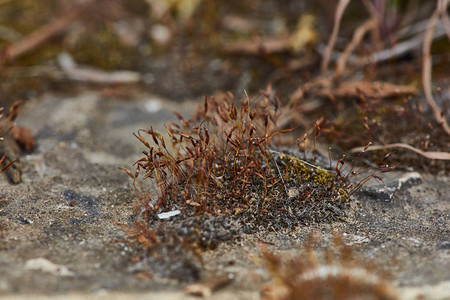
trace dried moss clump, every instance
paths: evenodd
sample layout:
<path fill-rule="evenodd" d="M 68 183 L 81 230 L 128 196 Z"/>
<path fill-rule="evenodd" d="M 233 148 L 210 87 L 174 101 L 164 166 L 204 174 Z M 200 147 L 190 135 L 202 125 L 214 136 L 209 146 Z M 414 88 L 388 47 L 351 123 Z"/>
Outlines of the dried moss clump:
<path fill-rule="evenodd" d="M 335 167 L 329 170 L 322 166 L 300 159 L 294 155 L 272 150 L 271 141 L 275 135 L 287 133 L 292 129 L 277 129 L 276 124 L 280 114 L 276 106 L 267 97 L 256 103 L 251 103 L 247 97 L 238 109 L 234 98 L 231 94 L 219 100 L 206 97 L 204 104 L 190 120 L 186 120 L 178 113 L 178 123 L 171 123 L 166 127 L 167 137 L 151 129 L 141 130 L 135 135 L 146 148 L 143 152 L 143 157 L 135 163 L 135 172 L 125 170 L 134 181 L 139 200 L 137 209 L 140 213 L 140 218 L 134 226 L 140 229 L 132 235 L 151 252 L 157 251 L 155 245 L 166 247 L 160 238 L 153 239 L 151 243 L 147 243 L 146 235 L 158 236 L 159 227 L 162 222 L 180 237 L 180 241 L 202 249 L 213 248 L 222 241 L 227 240 L 241 232 L 250 233 L 262 230 L 274 231 L 283 228 L 290 228 L 311 222 L 329 222 L 343 218 L 349 210 L 349 196 L 356 190 L 346 182 L 350 172 L 344 169 L 344 157 L 338 161 Z M 151 183 L 157 192 L 149 193 L 143 185 L 144 181 Z"/>
<path fill-rule="evenodd" d="M 348 201 L 345 191 L 344 179 L 340 173 L 301 160 L 294 156 L 271 150 L 271 140 L 275 135 L 285 133 L 292 130 L 277 130 L 276 121 L 279 116 L 269 101 L 263 101 L 252 105 L 247 98 L 238 110 L 231 95 L 218 101 L 213 98 L 206 98 L 204 105 L 192 119 L 184 120 L 180 114 L 178 124 L 169 124 L 167 128 L 168 139 L 153 130 L 140 130 L 136 136 L 147 148 L 143 153 L 144 157 L 137 161 L 135 174 L 129 173 L 136 180 L 140 173 L 145 172 L 140 181 L 150 180 L 159 191 L 158 199 L 152 199 L 141 194 L 141 202 L 148 212 L 158 212 L 179 209 L 187 216 L 203 215 L 230 216 L 253 219 L 252 225 L 265 225 L 269 222 L 284 219 L 295 225 L 304 220 L 329 221 L 340 216 Z M 143 133 L 148 134 L 153 145 L 148 142 Z"/>

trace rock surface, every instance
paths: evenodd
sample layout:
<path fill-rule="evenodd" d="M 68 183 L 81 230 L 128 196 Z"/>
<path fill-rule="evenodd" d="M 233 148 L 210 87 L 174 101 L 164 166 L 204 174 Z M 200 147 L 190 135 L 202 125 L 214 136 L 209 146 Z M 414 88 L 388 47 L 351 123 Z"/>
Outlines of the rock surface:
<path fill-rule="evenodd" d="M 412 186 L 420 184 L 422 181 L 422 177 L 419 173 L 415 172 L 400 173 L 394 172 L 384 174 L 386 175 L 383 183 L 373 180 L 361 188 L 357 193 L 362 196 L 367 196 L 384 201 L 390 201 L 394 199 L 396 192 L 404 190 Z"/>
<path fill-rule="evenodd" d="M 176 110 L 188 116 L 195 111 L 197 102 L 173 103 L 147 95 L 134 100 L 105 99 L 93 92 L 67 97 L 48 95 L 28 102 L 22 110 L 17 123 L 31 129 L 38 145 L 34 151 L 22 155 L 22 183 L 12 186 L 2 174 L 0 181 L 0 280 L 0 295 L 12 300 L 32 297 L 75 299 L 97 298 L 136 299 L 186 299 L 182 291 L 185 283 L 169 280 L 134 272 L 131 258 L 137 255 L 116 223 L 126 223 L 132 219 L 135 196 L 129 177 L 118 167 L 129 168 L 140 155 L 141 145 L 131 134 L 141 128 L 153 128 L 162 132 L 164 123 L 174 118 L 170 110 Z M 417 295 L 429 299 L 450 299 L 450 190 L 449 177 L 436 178 L 426 174 L 396 172 L 384 177 L 385 185 L 372 185 L 363 189 L 356 195 L 354 217 L 344 222 L 303 226 L 294 231 L 268 233 L 251 235 L 220 245 L 218 249 L 203 253 L 204 269 L 201 275 L 202 281 L 233 272 L 237 279 L 224 289 L 212 295 L 210 299 L 258 299 L 261 286 L 269 278 L 259 259 L 262 243 L 271 250 L 282 253 L 296 252 L 311 232 L 321 232 L 322 238 L 319 248 L 323 249 L 329 242 L 335 229 L 343 233 L 345 242 L 353 247 L 358 259 L 371 262 L 390 275 L 401 299 L 416 299 Z"/>

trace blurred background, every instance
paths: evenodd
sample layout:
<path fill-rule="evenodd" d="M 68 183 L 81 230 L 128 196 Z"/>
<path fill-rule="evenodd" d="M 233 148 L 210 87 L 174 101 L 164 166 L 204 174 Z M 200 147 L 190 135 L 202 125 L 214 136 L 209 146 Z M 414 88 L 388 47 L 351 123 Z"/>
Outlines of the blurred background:
<path fill-rule="evenodd" d="M 157 95 L 168 101 L 201 100 L 201 96 L 230 91 L 240 98 L 246 90 L 251 96 L 264 89 L 279 106 L 286 106 L 290 113 L 285 112 L 283 126 L 299 127 L 303 132 L 323 117 L 321 136 L 329 143 L 346 150 L 367 144 L 369 140 L 379 144 L 405 142 L 426 151 L 449 149 L 448 135 L 439 126 L 422 95 L 422 66 L 424 37 L 438 4 L 447 8 L 441 9 L 432 28 L 431 45 L 433 92 L 444 117 L 449 115 L 450 26 L 447 1 L 395 0 L 332 1 L 320 0 L 231 0 L 225 1 L 203 0 L 19 0 L 0 0 L 0 106 L 7 106 L 20 98 L 32 98 L 48 92 L 68 95 L 88 90 L 98 91 L 104 98 L 134 99 L 143 93 Z"/>
<path fill-rule="evenodd" d="M 67 91 L 86 87 L 108 87 L 126 84 L 133 87 L 120 92 L 128 95 L 139 89 L 177 100 L 211 94 L 219 90 L 241 93 L 243 89 L 253 92 L 263 88 L 270 81 L 286 98 L 304 82 L 318 74 L 323 50 L 330 37 L 334 24 L 333 20 L 338 1 L 276 0 L 236 0 L 225 1 L 203 0 L 80 0 L 76 1 L 56 0 L 1 0 L 0 5 L 0 35 L 1 63 L 0 102 L 6 102 L 48 91 Z M 435 1 L 368 0 L 350 2 L 345 10 L 336 44 L 336 54 L 342 52 L 351 39 L 355 29 L 375 14 L 379 18 L 377 42 L 369 35 L 357 48 L 355 54 L 360 56 L 391 48 L 400 43 L 420 38 L 436 5 Z M 401 54 L 385 59 L 390 65 L 374 74 L 375 64 L 366 64 L 358 75 L 373 78 L 379 76 L 388 81 L 408 83 L 419 80 L 415 75 L 420 73 L 421 43 Z M 433 46 L 437 77 L 448 75 L 448 55 L 450 48 L 447 40 L 440 30 L 440 41 Z M 106 73 L 120 70 L 132 71 L 128 73 Z"/>

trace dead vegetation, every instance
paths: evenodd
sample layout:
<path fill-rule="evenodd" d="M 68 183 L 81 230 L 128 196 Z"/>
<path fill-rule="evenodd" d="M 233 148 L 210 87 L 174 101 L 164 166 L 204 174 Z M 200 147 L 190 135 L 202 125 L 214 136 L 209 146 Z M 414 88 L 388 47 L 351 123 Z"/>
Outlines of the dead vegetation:
<path fill-rule="evenodd" d="M 0 153 L 3 153 L 3 155 L 0 159 L 0 166 L 1 168 L 0 173 L 7 171 L 7 175 L 13 183 L 19 183 L 21 180 L 21 170 L 20 163 L 16 160 L 18 160 L 18 146 L 16 145 L 16 141 L 12 135 L 11 137 L 11 132 L 18 132 L 16 127 L 14 129 L 14 120 L 16 119 L 18 112 L 18 108 L 25 100 L 19 100 L 14 103 L 11 107 L 5 119 L 3 113 L 4 108 L 2 106 L 0 109 Z M 32 137 L 26 136 L 28 137 L 22 139 L 23 135 L 19 135 L 21 136 L 16 136 L 19 140 L 24 141 L 30 148 L 34 143 Z M 14 167 L 10 169 L 7 169 L 15 163 L 16 163 Z"/>
<path fill-rule="evenodd" d="M 339 202 L 346 201 L 343 178 L 335 179 L 340 173 L 304 162 L 292 156 L 273 151 L 269 147 L 272 139 L 277 135 L 291 131 L 290 129 L 282 130 L 276 129 L 276 122 L 279 115 L 277 109 L 268 101 L 252 104 L 248 98 L 244 100 L 240 108 L 225 95 L 221 100 L 206 97 L 203 109 L 190 120 L 185 120 L 179 115 L 179 124 L 169 124 L 167 128 L 168 140 L 152 129 L 139 131 L 136 136 L 146 147 L 143 158 L 136 162 L 136 171 L 134 175 L 128 171 L 129 175 L 136 180 L 140 172 L 145 171 L 144 176 L 137 183 L 137 192 L 146 210 L 157 211 L 182 208 L 189 215 L 207 214 L 216 215 L 242 214 L 250 209 L 263 213 L 277 208 L 285 197 L 289 197 L 289 191 L 292 187 L 305 189 L 295 193 L 301 198 L 290 196 L 292 202 L 303 202 L 313 190 L 315 195 L 310 197 L 312 202 L 333 201 L 339 206 Z M 154 179 L 155 186 L 159 191 L 159 199 L 148 199 L 142 192 L 141 181 Z M 288 184 L 294 176 L 305 184 Z M 315 182 L 317 186 L 307 187 L 307 181 Z M 143 133 L 149 135 L 151 143 L 144 138 Z M 341 165 L 337 165 L 335 170 L 339 172 Z M 296 209 L 285 207 L 287 211 Z"/>
<path fill-rule="evenodd" d="M 319 251 L 314 249 L 318 241 L 318 236 L 311 236 L 305 244 L 304 254 L 293 257 L 288 257 L 270 253 L 266 248 L 262 252 L 266 267 L 271 276 L 272 282 L 263 287 L 261 291 L 262 300 L 275 299 L 279 300 L 296 299 L 372 299 L 398 299 L 398 295 L 387 279 L 386 275 L 382 275 L 374 266 L 366 262 L 359 261 L 353 257 L 351 247 L 345 245 L 340 236 L 336 235 L 333 246 L 329 246 L 325 251 Z"/>
<path fill-rule="evenodd" d="M 430 50 L 434 31 L 438 24 L 441 26 L 439 36 L 448 31 L 447 13 L 448 1 L 438 1 L 434 14 L 428 21 L 428 25 L 423 29 L 422 76 L 425 98 L 429 109 L 425 111 L 422 103 L 416 98 L 409 97 L 418 93 L 417 87 L 393 84 L 374 80 L 347 81 L 350 75 L 366 65 L 363 59 L 354 57 L 354 51 L 363 45 L 378 52 L 387 51 L 392 54 L 391 59 L 395 57 L 398 53 L 393 45 L 384 41 L 395 40 L 401 37 L 402 30 L 394 26 L 386 33 L 386 21 L 381 18 L 390 4 L 385 3 L 380 7 L 369 1 L 363 2 L 371 18 L 356 29 L 351 39 L 343 51 L 336 57 L 336 68 L 333 74 L 329 73 L 330 63 L 343 15 L 349 1 L 338 1 L 336 10 L 333 31 L 323 54 L 321 69 L 322 73 L 318 78 L 308 81 L 294 92 L 291 99 L 295 107 L 310 98 L 318 95 L 330 99 L 340 111 L 351 108 L 341 102 L 353 99 L 353 110 L 331 120 L 323 125 L 330 134 L 328 135 L 333 143 L 345 149 L 362 150 L 353 143 L 363 143 L 368 134 L 375 145 L 371 150 L 377 150 L 394 148 L 414 151 L 409 153 L 400 150 L 402 159 L 407 165 L 433 172 L 448 172 L 448 152 L 444 152 L 448 147 L 447 113 L 445 113 L 446 105 L 444 99 L 448 100 L 448 93 L 445 97 L 438 88 L 437 92 L 442 100 L 444 111 L 437 104 L 432 95 Z M 369 53 L 368 61 L 379 62 L 377 53 Z M 364 36 L 370 34 L 371 39 L 364 42 Z M 438 161 L 426 162 L 423 158 L 433 159 Z M 347 66 L 348 61 L 354 61 L 351 67 Z M 422 158 L 417 158 L 413 153 L 420 154 Z M 409 40 L 417 40 L 417 34 Z M 397 117 L 401 122 L 394 122 Z M 364 133 L 360 136 L 357 132 Z M 409 133 L 414 132 L 414 137 Z"/>
<path fill-rule="evenodd" d="M 298 151 L 275 149 L 272 142 L 277 136 L 289 133 L 292 129 L 279 130 L 276 124 L 283 111 L 281 103 L 273 102 L 267 91 L 263 91 L 259 101 L 252 101 L 247 96 L 239 106 L 233 95 L 223 95 L 220 99 L 205 97 L 204 105 L 199 107 L 197 114 L 187 121 L 177 112 L 178 122 L 167 124 L 166 136 L 153 130 L 140 130 L 135 136 L 145 147 L 142 158 L 135 162 L 135 172 L 123 169 L 133 180 L 138 198 L 136 206 L 137 218 L 134 225 L 120 225 L 141 246 L 146 254 L 141 260 L 154 272 L 167 276 L 188 279 L 198 279 L 199 264 L 184 265 L 192 276 L 179 276 L 180 269 L 169 268 L 172 260 L 179 261 L 176 248 L 188 253 L 189 261 L 193 263 L 202 250 L 214 248 L 223 241 L 238 237 L 239 233 L 254 233 L 262 230 L 275 231 L 313 222 L 330 222 L 347 218 L 351 213 L 350 196 L 371 179 L 382 180 L 379 176 L 396 168 L 399 164 L 390 167 L 387 163 L 388 155 L 380 161 L 376 171 L 371 171 L 360 181 L 351 181 L 352 176 L 364 174 L 367 170 L 356 165 L 369 147 L 370 143 L 348 164 L 344 156 L 336 161 L 319 155 L 315 146 L 321 127 L 316 123 L 310 137 L 307 133 L 299 142 Z M 312 140 L 312 153 L 307 153 L 307 140 Z M 147 182 L 153 185 L 149 190 Z"/>

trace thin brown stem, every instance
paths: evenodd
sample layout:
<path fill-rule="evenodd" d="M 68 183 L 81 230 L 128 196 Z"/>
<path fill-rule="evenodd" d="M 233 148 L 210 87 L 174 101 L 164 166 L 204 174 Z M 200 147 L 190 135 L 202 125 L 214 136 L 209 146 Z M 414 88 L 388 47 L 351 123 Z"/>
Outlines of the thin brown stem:
<path fill-rule="evenodd" d="M 327 71 L 331 55 L 332 52 L 335 44 L 338 32 L 339 32 L 340 24 L 343 14 L 346 8 L 350 1 L 351 0 L 339 0 L 336 10 L 335 15 L 333 29 L 332 33 L 324 53 L 321 68 L 322 73 L 325 73 Z"/>
<path fill-rule="evenodd" d="M 449 0 L 438 0 L 438 6 L 433 14 L 430 19 L 424 36 L 423 51 L 422 83 L 424 90 L 425 98 L 432 111 L 437 122 L 441 125 L 448 135 L 450 135 L 450 128 L 441 110 L 435 101 L 432 94 L 431 79 L 431 72 L 432 60 L 430 51 L 433 38 L 434 30 L 436 26 L 438 20 L 443 10 L 445 11 L 449 3 Z"/>
<path fill-rule="evenodd" d="M 344 72 L 346 68 L 346 64 L 349 57 L 357 46 L 360 44 L 363 38 L 366 34 L 368 32 L 375 29 L 378 25 L 378 19 L 374 18 L 371 18 L 355 30 L 353 37 L 351 41 L 347 46 L 344 51 L 341 55 L 337 63 L 336 71 L 333 79 L 338 79 Z"/>

